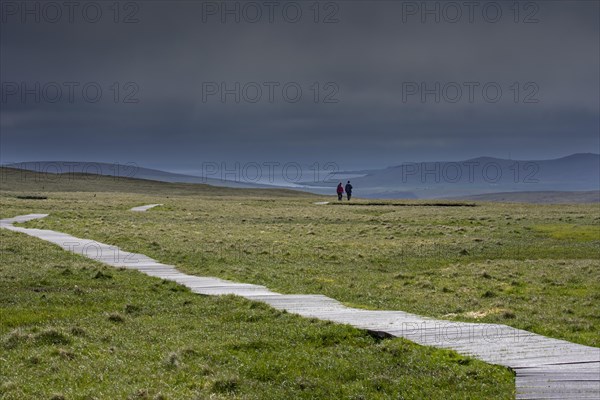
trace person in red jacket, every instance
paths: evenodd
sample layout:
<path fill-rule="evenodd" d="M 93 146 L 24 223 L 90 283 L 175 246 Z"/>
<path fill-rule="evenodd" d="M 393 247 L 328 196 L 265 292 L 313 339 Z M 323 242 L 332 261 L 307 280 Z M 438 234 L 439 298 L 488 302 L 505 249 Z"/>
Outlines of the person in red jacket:
<path fill-rule="evenodd" d="M 342 183 L 340 182 L 337 187 L 338 200 L 341 201 L 343 196 L 344 190 Z"/>

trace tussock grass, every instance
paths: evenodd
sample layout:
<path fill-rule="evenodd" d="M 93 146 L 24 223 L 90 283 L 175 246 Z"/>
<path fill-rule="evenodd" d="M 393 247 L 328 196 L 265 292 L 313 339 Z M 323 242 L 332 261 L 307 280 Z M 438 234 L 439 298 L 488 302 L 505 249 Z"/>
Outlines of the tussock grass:
<path fill-rule="evenodd" d="M 91 200 L 82 194 L 55 193 L 56 199 L 48 202 L 48 209 L 38 208 L 39 203 L 3 198 L 4 210 L 12 210 L 11 214 L 51 211 L 46 219 L 28 222 L 27 226 L 53 229 L 119 246 L 126 250 L 143 253 L 190 274 L 214 276 L 244 282 L 260 284 L 284 293 L 321 293 L 357 307 L 376 309 L 397 309 L 428 316 L 474 321 L 469 315 L 478 315 L 494 308 L 511 310 L 508 318 L 501 313 L 488 313 L 476 321 L 507 324 L 553 337 L 600 347 L 600 320 L 593 310 L 600 309 L 600 302 L 593 294 L 600 292 L 600 239 L 592 239 L 600 229 L 599 208 L 595 205 L 570 205 L 480 204 L 476 207 L 401 207 L 375 206 L 331 207 L 314 205 L 312 198 L 277 198 L 192 196 L 163 198 L 159 196 L 132 196 L 125 194 L 100 194 Z M 145 213 L 128 213 L 126 208 L 141 203 L 165 203 L 165 207 Z M 185 290 L 182 286 L 165 283 L 169 290 Z M 573 311 L 566 315 L 564 307 Z"/>
<path fill-rule="evenodd" d="M 69 336 L 59 330 L 52 328 L 48 328 L 38 332 L 34 331 L 27 332 L 21 329 L 17 329 L 12 331 L 4 337 L 2 341 L 6 349 L 10 349 L 15 348 L 21 345 L 32 343 L 34 346 L 49 345 L 70 344 L 71 340 Z"/>
<path fill-rule="evenodd" d="M 125 322 L 125 319 L 120 313 L 116 312 L 111 312 L 113 313 L 109 313 L 107 317 L 109 321 L 118 323 L 122 323 Z"/>
<path fill-rule="evenodd" d="M 51 213 L 47 219 L 28 222 L 25 226 L 62 231 L 148 255 L 188 273 L 262 284 L 282 293 L 322 293 L 352 306 L 373 309 L 395 309 L 454 320 L 500 323 L 592 346 L 600 346 L 600 237 L 600 211 L 596 205 L 539 205 L 479 203 L 476 207 L 391 207 L 387 205 L 316 206 L 315 197 L 289 193 L 232 191 L 213 188 L 178 187 L 156 183 L 95 184 L 76 192 L 61 192 L 65 187 L 53 187 L 46 193 L 30 181 L 0 191 L 0 217 L 32 213 Z M 449 353 L 420 347 L 401 340 L 382 339 L 347 327 L 303 319 L 230 296 L 215 298 L 194 295 L 180 285 L 149 278 L 124 269 L 110 269 L 62 251 L 46 243 L 14 233 L 2 232 L 0 271 L 0 335 L 5 362 L 0 363 L 0 377 L 8 389 L 0 387 L 7 399 L 48 398 L 54 393 L 103 398 L 234 398 L 511 398 L 513 380 L 509 372 Z M 68 343 L 39 343 L 35 338 L 43 330 L 55 330 L 66 336 Z M 166 205 L 145 213 L 128 213 L 130 207 L 159 202 Z M 48 195 L 47 201 L 14 198 L 20 186 L 24 192 Z M 74 353 L 74 361 L 51 355 L 59 348 Z M 111 322 L 107 316 L 118 312 L 126 323 Z M 167 368 L 170 353 L 176 354 L 177 368 Z M 76 377 L 69 368 L 76 363 L 83 366 Z M 226 382 L 232 377 L 237 383 L 233 389 Z M 93 279 L 98 272 L 112 276 Z"/>
<path fill-rule="evenodd" d="M 25 235 L 2 230 L 0 234 L 0 344 L 0 398 L 10 400 L 63 398 L 132 399 L 253 399 L 412 398 L 485 399 L 490 398 L 509 399 L 514 396 L 513 374 L 506 369 L 476 361 L 458 362 L 463 358 L 451 352 L 421 347 L 403 340 L 374 338 L 365 332 L 346 326 L 303 318 L 233 296 L 214 297 L 197 295 L 185 290 L 170 290 L 175 285 L 126 269 L 112 269 L 112 279 L 89 279 L 93 271 L 105 271 L 101 265 Z"/>

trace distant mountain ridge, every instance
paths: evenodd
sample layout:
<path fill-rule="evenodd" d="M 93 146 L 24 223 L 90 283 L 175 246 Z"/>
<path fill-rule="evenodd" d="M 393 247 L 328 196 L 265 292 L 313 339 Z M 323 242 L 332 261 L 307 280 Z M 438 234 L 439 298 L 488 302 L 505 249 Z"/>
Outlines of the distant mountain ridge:
<path fill-rule="evenodd" d="M 396 193 L 400 195 L 396 198 L 424 198 L 457 197 L 500 192 L 575 191 L 594 191 L 600 189 L 600 154 L 590 153 L 579 153 L 556 159 L 542 160 L 512 160 L 490 157 L 481 157 L 460 161 L 450 161 L 405 163 L 383 169 L 362 171 L 363 176 L 352 179 L 352 183 L 356 190 L 356 196 L 373 197 L 384 196 L 389 198 Z"/>
<path fill-rule="evenodd" d="M 594 199 L 594 195 L 589 193 L 576 196 L 561 195 L 555 192 L 594 192 L 600 190 L 600 154 L 590 153 L 579 153 L 556 159 L 542 160 L 512 160 L 490 157 L 479 157 L 461 161 L 452 161 L 405 163 L 383 169 L 359 171 L 361 176 L 351 178 L 355 197 L 399 199 L 424 199 L 477 196 L 499 194 L 485 198 L 498 200 L 516 197 L 506 193 L 527 192 L 517 197 L 528 202 L 542 202 L 550 198 Z M 239 188 L 275 188 L 280 186 L 245 181 L 241 179 L 231 180 L 181 174 L 141 167 L 134 164 L 112 164 L 99 162 L 39 161 L 31 161 L 5 165 L 9 167 L 45 173 L 85 173 L 127 177 L 176 183 L 201 183 L 215 186 Z M 294 189 L 321 194 L 332 194 L 338 181 L 351 174 L 346 171 L 338 174 L 327 182 L 297 182 L 300 186 Z M 541 192 L 549 193 L 544 197 Z"/>

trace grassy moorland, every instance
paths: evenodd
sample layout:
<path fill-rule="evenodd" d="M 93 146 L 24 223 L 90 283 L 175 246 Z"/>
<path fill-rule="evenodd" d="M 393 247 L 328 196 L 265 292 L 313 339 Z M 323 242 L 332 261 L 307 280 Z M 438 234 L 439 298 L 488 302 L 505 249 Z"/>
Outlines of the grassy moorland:
<path fill-rule="evenodd" d="M 403 310 L 452 320 L 497 322 L 592 346 L 600 346 L 600 205 L 539 205 L 478 203 L 452 207 L 420 202 L 358 202 L 317 206 L 318 197 L 285 191 L 249 191 L 109 178 L 69 177 L 55 182 L 7 177 L 0 184 L 0 218 L 35 212 L 51 213 L 48 218 L 27 222 L 26 226 L 55 229 L 143 253 L 192 274 L 218 276 L 239 281 L 264 284 L 276 291 L 292 293 L 321 293 L 358 307 Z M 137 398 L 283 398 L 453 398 L 512 397 L 512 376 L 507 370 L 458 357 L 454 353 L 424 348 L 399 340 L 377 340 L 351 328 L 302 319 L 233 297 L 213 298 L 194 295 L 177 286 L 132 272 L 109 269 L 33 238 L 3 230 L 0 271 L 0 395 L 4 398 Z M 152 203 L 165 204 L 146 213 L 128 213 L 129 207 Z"/>
<path fill-rule="evenodd" d="M 216 276 L 244 282 L 263 284 L 276 291 L 291 293 L 321 293 L 358 307 L 402 310 L 451 320 L 496 322 L 587 345 L 600 346 L 600 205 L 539 205 L 480 203 L 473 207 L 447 207 L 409 201 L 402 206 L 393 202 L 358 202 L 320 206 L 314 205 L 315 197 L 260 191 L 247 195 L 239 191 L 171 196 L 167 186 L 155 187 L 151 195 L 114 193 L 48 193 L 48 200 L 25 200 L 3 197 L 3 215 L 45 210 L 52 213 L 47 219 L 29 222 L 27 226 L 54 229 L 120 246 L 127 250 L 143 253 L 192 274 Z M 165 205 L 144 214 L 124 212 L 130 207 L 145 203 L 161 203 Z"/>
<path fill-rule="evenodd" d="M 232 296 L 217 297 L 199 296 L 178 285 L 128 270 L 107 267 L 86 258 L 66 252 L 51 244 L 18 233 L 0 230 L 0 398 L 5 399 L 275 399 L 288 398 L 325 399 L 450 398 L 463 399 L 512 398 L 514 394 L 513 375 L 509 370 L 460 356 L 456 353 L 419 346 L 400 339 L 378 339 L 351 327 L 302 318 Z M 155 186 L 152 195 L 91 192 L 66 193 L 32 190 L 28 182 L 22 191 L 1 191 L 0 196 L 0 217 L 5 217 L 34 212 L 47 212 L 76 220 L 77 224 L 71 228 L 99 238 L 107 233 L 103 224 L 137 224 L 141 240 L 145 224 L 144 218 L 130 220 L 129 207 L 166 197 L 165 193 L 157 197 Z M 220 216 L 217 196 L 199 197 L 195 192 L 192 196 L 168 198 L 176 203 L 164 207 L 161 213 L 173 213 L 173 218 L 196 219 L 188 204 L 211 204 Z M 256 192 L 253 196 L 221 197 L 223 204 L 238 207 L 246 202 L 263 206 L 271 204 L 273 192 Z M 149 246 L 156 247 L 153 237 L 161 228 L 149 231 Z M 125 239 L 125 234 L 113 233 L 115 240 Z M 305 199 L 290 204 L 306 204 Z"/>

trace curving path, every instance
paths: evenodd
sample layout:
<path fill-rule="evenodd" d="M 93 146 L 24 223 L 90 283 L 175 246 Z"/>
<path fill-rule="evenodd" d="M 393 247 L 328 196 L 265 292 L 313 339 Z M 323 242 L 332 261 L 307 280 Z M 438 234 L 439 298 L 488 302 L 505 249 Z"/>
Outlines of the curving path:
<path fill-rule="evenodd" d="M 277 309 L 319 319 L 348 324 L 382 337 L 402 337 L 422 345 L 451 349 L 487 362 L 512 368 L 516 373 L 517 399 L 600 399 L 600 349 L 542 336 L 526 331 L 498 324 L 452 322 L 424 317 L 399 311 L 372 311 L 347 307 L 336 300 L 322 295 L 288 295 L 276 293 L 261 285 L 238 283 L 212 277 L 200 277 L 181 273 L 174 266 L 163 264 L 144 255 L 124 251 L 116 247 L 54 231 L 16 227 L 12 224 L 45 217 L 49 214 L 31 214 L 0 220 L 0 228 L 22 233 L 54 243 L 64 249 L 113 266 L 137 270 L 148 275 L 170 280 L 186 286 L 193 292 L 206 295 L 220 295 L 231 294 L 266 303 Z M 146 211 L 141 207 L 136 207 L 131 211 Z"/>

